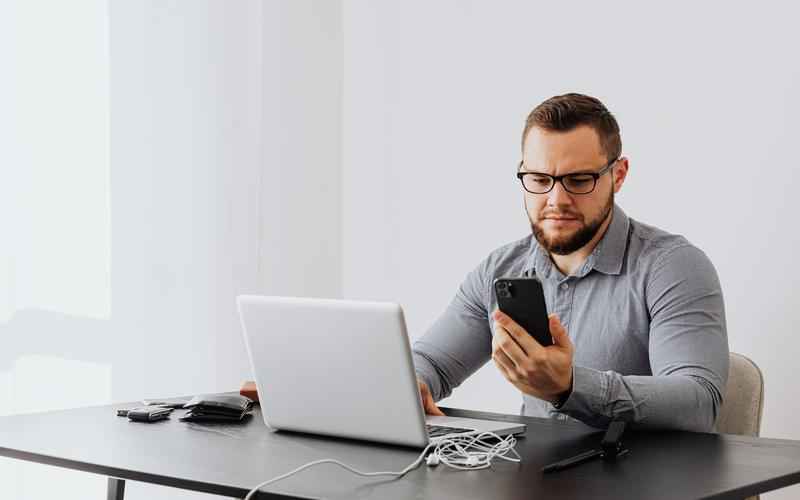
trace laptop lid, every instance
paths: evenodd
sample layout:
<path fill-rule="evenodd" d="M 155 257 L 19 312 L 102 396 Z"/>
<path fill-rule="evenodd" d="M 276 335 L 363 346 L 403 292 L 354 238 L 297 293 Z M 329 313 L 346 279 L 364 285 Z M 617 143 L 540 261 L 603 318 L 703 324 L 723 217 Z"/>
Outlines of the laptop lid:
<path fill-rule="evenodd" d="M 428 441 L 403 313 L 399 305 L 390 303 L 244 295 L 237 298 L 245 341 L 260 399 L 265 423 L 275 429 L 314 433 L 414 446 L 425 446 Z"/>

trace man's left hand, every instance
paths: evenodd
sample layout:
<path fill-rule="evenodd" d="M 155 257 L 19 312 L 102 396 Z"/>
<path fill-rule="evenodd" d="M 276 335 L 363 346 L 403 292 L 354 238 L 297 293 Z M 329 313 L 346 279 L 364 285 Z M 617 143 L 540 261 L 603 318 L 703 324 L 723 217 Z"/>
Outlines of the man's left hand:
<path fill-rule="evenodd" d="M 496 309 L 493 314 L 495 322 L 495 334 L 492 341 L 492 359 L 505 378 L 521 391 L 526 394 L 555 403 L 563 402 L 571 392 L 572 384 L 574 347 L 565 328 L 555 314 L 548 315 L 549 327 L 553 340 L 553 345 L 544 347 L 507 315 Z"/>

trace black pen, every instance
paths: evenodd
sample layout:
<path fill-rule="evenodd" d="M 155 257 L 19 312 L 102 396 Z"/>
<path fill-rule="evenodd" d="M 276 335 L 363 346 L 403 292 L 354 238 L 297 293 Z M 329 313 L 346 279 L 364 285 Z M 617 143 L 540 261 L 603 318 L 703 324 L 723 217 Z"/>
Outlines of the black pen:
<path fill-rule="evenodd" d="M 548 465 L 541 469 L 543 473 L 545 473 L 562 470 L 563 469 L 580 464 L 593 459 L 597 457 L 601 457 L 603 454 L 603 450 L 595 449 L 574 456 Z"/>

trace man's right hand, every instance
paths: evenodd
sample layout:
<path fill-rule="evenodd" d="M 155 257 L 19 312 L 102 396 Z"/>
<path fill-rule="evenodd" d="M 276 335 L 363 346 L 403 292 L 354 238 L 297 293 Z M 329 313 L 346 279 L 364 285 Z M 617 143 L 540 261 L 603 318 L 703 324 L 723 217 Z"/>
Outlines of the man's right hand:
<path fill-rule="evenodd" d="M 419 379 L 417 379 L 420 395 L 425 413 L 430 415 L 445 416 L 445 415 L 438 407 L 435 403 L 433 399 L 430 391 L 426 383 Z"/>

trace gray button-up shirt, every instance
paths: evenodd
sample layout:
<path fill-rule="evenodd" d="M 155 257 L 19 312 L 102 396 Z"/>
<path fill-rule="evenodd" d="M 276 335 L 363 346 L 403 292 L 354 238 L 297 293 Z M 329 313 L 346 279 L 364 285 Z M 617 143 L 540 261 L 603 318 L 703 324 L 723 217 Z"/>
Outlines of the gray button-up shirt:
<path fill-rule="evenodd" d="M 428 384 L 436 401 L 444 397 L 490 359 L 494 323 L 490 315 L 497 305 L 492 288 L 494 278 L 534 275 L 542 281 L 548 312 L 557 313 L 575 347 L 572 393 L 560 408 L 528 395 L 523 395 L 523 415 L 566 419 L 568 415 L 595 427 L 605 427 L 613 419 L 623 419 L 640 428 L 673 428 L 700 431 L 713 431 L 727 379 L 729 357 L 723 299 L 716 271 L 707 256 L 684 238 L 632 220 L 616 204 L 608 230 L 584 264 L 573 275 L 564 277 L 532 235 L 495 250 L 466 277 L 448 308 L 412 347 L 417 375 Z"/>

